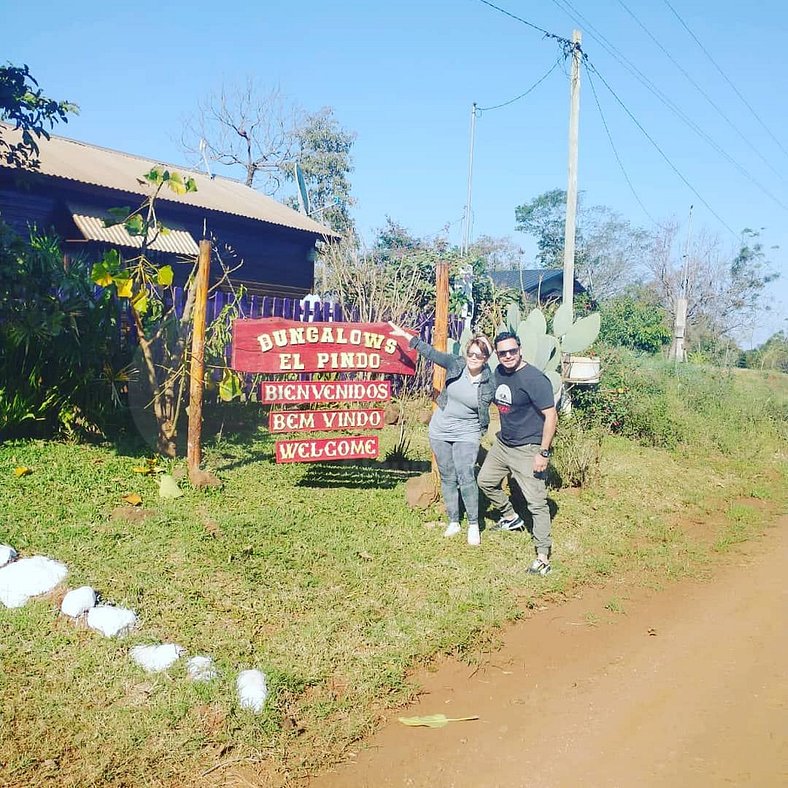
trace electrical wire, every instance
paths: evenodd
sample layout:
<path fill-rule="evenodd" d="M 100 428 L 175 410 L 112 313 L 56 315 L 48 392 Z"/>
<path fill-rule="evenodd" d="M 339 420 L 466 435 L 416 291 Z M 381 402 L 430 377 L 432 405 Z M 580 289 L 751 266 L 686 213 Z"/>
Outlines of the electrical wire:
<path fill-rule="evenodd" d="M 487 107 L 477 107 L 476 111 L 479 116 L 484 112 L 494 110 L 508 106 L 525 97 L 549 77 L 552 72 L 557 68 L 561 60 L 558 58 L 550 69 L 523 93 L 505 102 L 495 105 Z"/>
<path fill-rule="evenodd" d="M 598 41 L 603 48 L 663 103 L 667 108 L 690 128 L 743 176 L 750 181 L 763 193 L 784 210 L 788 212 L 788 207 L 764 186 L 741 164 L 723 149 L 714 139 L 692 120 L 673 102 L 639 69 L 621 53 L 581 14 L 576 10 L 568 0 L 552 0 L 557 7 L 589 31 L 590 36 Z"/>
<path fill-rule="evenodd" d="M 658 224 L 648 210 L 635 189 L 619 155 L 603 112 L 598 96 L 594 82 L 591 75 L 591 71 L 586 66 L 586 73 L 602 123 L 617 162 L 628 185 L 635 199 L 654 226 Z"/>
<path fill-rule="evenodd" d="M 505 15 L 510 17 L 535 30 L 541 33 L 546 37 L 552 38 L 561 42 L 566 42 L 572 44 L 568 40 L 556 34 L 550 32 L 504 9 L 494 4 L 488 0 L 478 0 L 489 7 L 494 9 Z"/>
<path fill-rule="evenodd" d="M 593 64 L 587 61 L 586 68 L 592 70 L 631 119 L 658 152 L 669 166 L 683 182 L 718 221 L 733 235 L 738 237 L 738 235 L 711 206 L 673 163 L 658 144 L 619 97 Z"/>
<path fill-rule="evenodd" d="M 706 48 L 682 18 L 673 6 L 668 0 L 664 0 L 665 3 L 680 23 L 697 44 L 712 64 L 763 128 L 769 135 L 785 155 L 788 156 L 788 152 L 781 142 L 769 128 L 750 104 L 710 54 Z"/>
<path fill-rule="evenodd" d="M 617 0 L 619 4 L 632 18 L 660 50 L 704 98 L 711 107 L 718 113 L 743 141 L 781 180 L 785 181 L 785 178 L 729 117 L 692 76 L 671 54 L 648 28 L 626 4 L 623 0 Z"/>

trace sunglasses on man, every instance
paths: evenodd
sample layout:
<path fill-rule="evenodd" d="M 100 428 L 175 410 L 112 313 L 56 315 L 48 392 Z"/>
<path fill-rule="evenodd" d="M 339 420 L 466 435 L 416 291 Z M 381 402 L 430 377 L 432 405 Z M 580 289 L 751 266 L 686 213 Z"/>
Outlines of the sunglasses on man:
<path fill-rule="evenodd" d="M 497 350 L 497 357 L 505 357 L 517 355 L 520 351 L 520 347 L 514 347 L 516 348 Z"/>

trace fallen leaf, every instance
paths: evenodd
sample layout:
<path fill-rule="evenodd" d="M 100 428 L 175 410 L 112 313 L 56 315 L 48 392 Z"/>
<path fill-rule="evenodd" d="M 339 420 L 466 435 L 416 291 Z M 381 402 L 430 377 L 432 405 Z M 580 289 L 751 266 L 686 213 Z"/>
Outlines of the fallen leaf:
<path fill-rule="evenodd" d="M 448 718 L 442 714 L 429 715 L 418 717 L 399 717 L 399 722 L 405 725 L 414 727 L 421 726 L 433 728 L 438 728 L 443 727 L 450 722 L 459 721 L 467 721 L 479 719 L 478 715 L 456 718 Z"/>
<path fill-rule="evenodd" d="M 139 506 L 142 504 L 143 500 L 139 494 L 135 493 L 133 493 L 122 496 L 122 499 L 133 506 Z"/>
<path fill-rule="evenodd" d="M 24 476 L 29 475 L 33 472 L 29 467 L 24 466 L 15 467 L 14 474 L 17 478 Z"/>
<path fill-rule="evenodd" d="M 182 491 L 179 487 L 175 479 L 170 474 L 161 474 L 159 481 L 159 495 L 163 498 L 177 498 L 183 495 Z"/>

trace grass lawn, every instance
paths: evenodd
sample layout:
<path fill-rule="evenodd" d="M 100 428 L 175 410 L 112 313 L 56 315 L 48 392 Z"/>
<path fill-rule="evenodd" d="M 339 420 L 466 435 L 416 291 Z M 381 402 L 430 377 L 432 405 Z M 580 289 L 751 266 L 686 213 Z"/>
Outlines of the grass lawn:
<path fill-rule="evenodd" d="M 22 555 L 45 554 L 69 566 L 68 588 L 91 584 L 107 601 L 133 608 L 141 620 L 136 632 L 121 640 L 109 640 L 58 615 L 57 598 L 35 599 L 16 611 L 0 607 L 0 783 L 5 785 L 120 786 L 206 784 L 199 776 L 223 762 L 240 762 L 287 782 L 340 757 L 347 746 L 374 727 L 383 709 L 407 700 L 417 690 L 407 680 L 413 666 L 450 652 L 472 661 L 496 638 L 496 630 L 539 602 L 554 600 L 582 584 L 636 574 L 637 582 L 660 583 L 685 572 L 699 573 L 717 551 L 731 550 L 760 533 L 787 503 L 785 424 L 768 416 L 769 402 L 785 404 L 788 385 L 784 376 L 737 378 L 747 408 L 758 406 L 758 421 L 738 421 L 723 413 L 698 423 L 692 446 L 669 451 L 642 446 L 620 437 L 605 438 L 599 478 L 586 488 L 554 490 L 555 573 L 547 579 L 527 577 L 524 570 L 533 555 L 529 539 L 517 534 L 485 533 L 481 549 L 470 549 L 461 538 L 443 539 L 438 511 L 413 511 L 405 503 L 403 474 L 378 465 L 275 465 L 271 437 L 264 431 L 207 436 L 206 466 L 223 480 L 223 488 L 197 491 L 182 483 L 186 495 L 174 500 L 159 499 L 155 479 L 135 473 L 145 454 L 105 445 L 70 445 L 54 442 L 13 442 L 0 445 L 0 543 L 12 544 Z M 188 682 L 182 662 L 163 674 L 146 674 L 127 657 L 131 645 L 171 641 L 215 659 L 221 676 L 209 685 Z M 238 671 L 255 667 L 265 672 L 271 693 L 264 712 L 257 716 L 240 708 L 233 688 Z M 426 426 L 414 427 L 411 453 L 427 461 Z M 129 515 L 121 496 L 139 493 L 143 511 Z M 382 454 L 398 440 L 398 428 L 388 427 L 381 436 Z M 15 478 L 16 466 L 29 466 L 31 474 Z"/>

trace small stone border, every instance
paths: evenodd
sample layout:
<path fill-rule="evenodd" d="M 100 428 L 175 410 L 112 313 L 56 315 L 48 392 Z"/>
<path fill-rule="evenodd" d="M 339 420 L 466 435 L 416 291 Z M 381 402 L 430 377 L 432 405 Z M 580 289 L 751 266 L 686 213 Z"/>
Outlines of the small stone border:
<path fill-rule="evenodd" d="M 10 545 L 0 544 L 0 600 L 7 609 L 21 608 L 32 598 L 48 593 L 65 580 L 69 570 L 63 563 L 43 556 L 20 558 L 18 552 Z M 121 638 L 131 633 L 139 625 L 135 611 L 118 606 L 100 603 L 100 594 L 90 586 L 82 586 L 67 592 L 60 606 L 61 613 L 75 622 L 84 620 L 88 627 L 109 638 Z M 132 661 L 148 672 L 164 672 L 187 653 L 185 647 L 172 643 L 131 646 L 128 653 Z M 235 684 L 240 706 L 257 714 L 263 712 L 268 694 L 267 680 L 263 672 L 254 668 L 239 671 Z M 186 661 L 187 677 L 193 681 L 204 682 L 211 681 L 219 676 L 213 657 L 195 654 Z"/>

